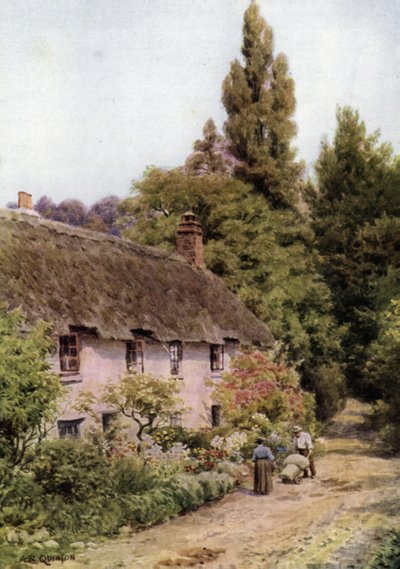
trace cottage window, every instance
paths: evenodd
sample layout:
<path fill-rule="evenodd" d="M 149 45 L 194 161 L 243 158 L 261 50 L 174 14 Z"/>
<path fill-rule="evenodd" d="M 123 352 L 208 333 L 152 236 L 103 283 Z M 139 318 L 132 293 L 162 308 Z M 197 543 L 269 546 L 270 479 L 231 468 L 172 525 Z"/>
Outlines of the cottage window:
<path fill-rule="evenodd" d="M 212 371 L 220 371 L 224 369 L 224 346 L 220 344 L 210 344 L 210 365 Z"/>
<path fill-rule="evenodd" d="M 69 439 L 76 438 L 80 438 L 80 425 L 83 419 L 73 420 L 57 421 L 58 431 L 59 437 L 64 439 L 69 438 Z"/>
<path fill-rule="evenodd" d="M 175 413 L 170 415 L 170 427 L 174 428 L 183 426 L 182 425 L 182 414 L 180 413 Z"/>
<path fill-rule="evenodd" d="M 180 363 L 183 358 L 183 354 L 182 343 L 178 341 L 174 341 L 169 344 L 170 364 L 170 373 L 174 375 L 178 374 L 180 370 Z"/>
<path fill-rule="evenodd" d="M 79 336 L 76 332 L 71 334 L 62 336 L 59 337 L 59 346 L 60 368 L 62 372 L 78 372 L 80 367 L 79 356 L 80 345 L 79 344 Z"/>
<path fill-rule="evenodd" d="M 112 412 L 108 413 L 103 413 L 102 416 L 102 428 L 104 433 L 109 432 L 112 427 L 116 419 L 116 414 L 115 412 Z"/>
<path fill-rule="evenodd" d="M 127 369 L 132 372 L 143 373 L 144 371 L 144 345 L 143 341 L 139 340 L 135 340 L 133 341 L 128 341 L 126 347 L 126 355 Z"/>
<path fill-rule="evenodd" d="M 221 405 L 216 404 L 211 406 L 211 421 L 212 427 L 216 427 L 220 426 L 221 422 Z"/>

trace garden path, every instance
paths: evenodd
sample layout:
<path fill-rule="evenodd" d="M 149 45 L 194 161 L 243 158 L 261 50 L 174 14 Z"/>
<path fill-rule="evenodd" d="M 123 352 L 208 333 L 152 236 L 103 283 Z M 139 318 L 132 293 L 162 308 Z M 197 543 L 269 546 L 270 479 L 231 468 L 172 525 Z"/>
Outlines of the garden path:
<path fill-rule="evenodd" d="M 284 485 L 275 478 L 273 494 L 266 496 L 254 496 L 249 484 L 217 502 L 163 524 L 123 538 L 102 542 L 78 555 L 74 561 L 52 563 L 52 569 L 83 569 L 87 567 L 97 569 L 164 569 L 168 568 L 223 569 L 364 569 L 365 561 L 384 528 L 400 527 L 400 458 L 384 456 L 372 433 L 365 428 L 364 418 L 369 406 L 350 399 L 344 411 L 335 418 L 323 443 L 324 448 L 316 462 L 318 476 L 316 480 L 306 479 L 299 485 Z"/>

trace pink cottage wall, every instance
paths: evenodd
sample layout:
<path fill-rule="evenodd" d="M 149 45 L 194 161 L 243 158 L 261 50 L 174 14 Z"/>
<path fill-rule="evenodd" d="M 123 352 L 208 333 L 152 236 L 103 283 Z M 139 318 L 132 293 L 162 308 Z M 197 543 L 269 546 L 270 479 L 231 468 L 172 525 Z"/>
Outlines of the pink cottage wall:
<path fill-rule="evenodd" d="M 66 398 L 60 410 L 59 420 L 69 420 L 84 419 L 80 425 L 80 435 L 83 436 L 88 427 L 92 424 L 91 419 L 73 409 L 74 402 L 81 391 L 88 391 L 99 397 L 102 386 L 112 381 L 116 381 L 126 370 L 126 341 L 103 340 L 93 336 L 81 335 L 80 366 L 79 372 L 61 373 L 60 368 L 58 354 L 54 355 L 51 361 L 54 371 L 61 374 L 61 379 L 67 390 Z M 182 425 L 192 429 L 197 429 L 211 426 L 211 405 L 214 403 L 211 398 L 210 389 L 204 385 L 204 379 L 211 377 L 217 379 L 221 376 L 222 371 L 214 372 L 210 370 L 210 345 L 206 343 L 183 343 L 183 359 L 180 363 L 179 373 L 172 381 L 178 381 L 186 409 L 182 417 Z M 171 377 L 168 344 L 144 342 L 144 371 L 159 377 Z M 228 370 L 232 359 L 237 351 L 236 345 L 231 343 L 224 346 L 224 370 Z M 96 410 L 100 413 L 109 413 L 114 410 L 99 406 Z M 52 436 L 58 436 L 56 427 L 52 432 Z M 134 435 L 134 427 L 130 433 Z"/>

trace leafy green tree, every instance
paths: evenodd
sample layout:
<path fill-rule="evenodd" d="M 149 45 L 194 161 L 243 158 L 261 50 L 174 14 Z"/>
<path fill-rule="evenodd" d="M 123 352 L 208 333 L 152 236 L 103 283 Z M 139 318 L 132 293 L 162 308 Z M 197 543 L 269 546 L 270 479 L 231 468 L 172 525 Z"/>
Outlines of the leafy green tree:
<path fill-rule="evenodd" d="M 175 231 L 182 213 L 190 208 L 200 217 L 205 243 L 205 258 L 207 267 L 222 277 L 256 315 L 268 324 L 289 360 L 301 371 L 304 385 L 314 390 L 323 416 L 327 416 L 337 411 L 344 397 L 342 372 L 337 362 L 340 352 L 340 330 L 331 316 L 330 292 L 317 270 L 312 231 L 299 213 L 302 166 L 295 162 L 291 141 L 297 129 L 292 119 L 295 108 L 294 84 L 288 73 L 288 65 L 283 54 L 274 58 L 272 31 L 260 14 L 257 4 L 253 1 L 244 16 L 243 47 L 244 64 L 234 61 L 223 85 L 223 100 L 228 116 L 225 126 L 226 141 L 221 138 L 211 120 L 206 123 L 203 140 L 195 143 L 194 153 L 187 160 L 184 168 L 167 171 L 155 168 L 147 171 L 143 179 L 132 187 L 133 195 L 121 205 L 122 217 L 120 221 L 125 236 L 141 243 L 175 250 Z"/>
<path fill-rule="evenodd" d="M 295 152 L 290 143 L 296 133 L 296 126 L 292 118 L 295 110 L 294 80 L 289 76 L 287 58 L 281 53 L 274 59 L 273 50 L 273 32 L 261 15 L 257 3 L 253 0 L 244 15 L 242 54 L 244 58 L 244 65 L 236 59 L 231 65 L 230 71 L 223 83 L 223 91 L 222 100 L 228 115 L 224 128 L 233 154 L 238 161 L 235 173 L 254 185 L 255 190 L 265 196 L 272 206 L 285 208 L 298 204 L 299 178 L 303 167 L 294 161 Z"/>
<path fill-rule="evenodd" d="M 43 439 L 47 432 L 48 425 L 55 419 L 63 391 L 58 375 L 51 373 L 47 357 L 55 347 L 49 335 L 49 326 L 42 322 L 29 328 L 20 310 L 8 311 L 6 305 L 0 307 L 0 458 L 4 459 L 11 465 L 23 465 L 28 449 Z"/>
<path fill-rule="evenodd" d="M 334 311 L 340 325 L 347 328 L 344 344 L 346 355 L 348 380 L 354 386 L 361 386 L 367 346 L 376 337 L 377 329 L 374 313 L 375 307 L 376 279 L 387 271 L 391 253 L 396 249 L 387 221 L 398 212 L 400 195 L 395 189 L 397 167 L 393 159 L 391 147 L 386 144 L 379 144 L 379 132 L 368 135 L 365 124 L 361 121 L 357 112 L 346 107 L 337 111 L 338 125 L 333 143 L 323 142 L 320 156 L 316 165 L 318 180 L 318 190 L 312 203 L 313 226 L 321 261 L 321 269 L 333 293 Z"/>
<path fill-rule="evenodd" d="M 323 392 L 318 392 L 321 365 L 329 369 L 340 355 L 339 331 L 330 314 L 331 304 L 329 290 L 315 270 L 315 260 L 311 252 L 313 235 L 306 226 L 296 224 L 296 212 L 271 209 L 262 195 L 254 194 L 252 187 L 232 177 L 219 175 L 189 175 L 179 169 L 168 171 L 154 169 L 147 171 L 143 180 L 133 186 L 134 195 L 123 203 L 126 218 L 130 216 L 136 221 L 125 232 L 125 236 L 144 244 L 175 250 L 175 232 L 182 213 L 191 208 L 199 217 L 203 230 L 206 266 L 223 278 L 229 286 L 261 320 L 267 323 L 275 337 L 279 339 L 287 358 L 299 367 L 306 387 L 317 391 L 318 400 L 324 400 Z M 334 414 L 343 398 L 341 370 L 336 366 L 335 373 L 331 373 L 331 390 L 336 392 L 336 397 L 324 406 Z"/>
<path fill-rule="evenodd" d="M 379 332 L 377 340 L 370 345 L 369 352 L 369 358 L 366 368 L 370 380 L 378 386 L 381 396 L 375 411 L 375 419 L 383 437 L 396 450 L 400 450 L 400 419 L 399 415 L 400 395 L 400 379 L 398 371 L 400 367 L 400 289 L 397 299 L 392 300 L 387 310 L 381 313 L 379 320 Z"/>
<path fill-rule="evenodd" d="M 96 398 L 92 393 L 82 392 L 79 399 L 76 403 L 75 407 L 90 414 L 96 419 L 96 414 L 94 410 L 95 404 L 99 401 L 123 416 L 133 420 L 138 429 L 136 433 L 137 438 L 141 441 L 143 434 L 150 434 L 158 427 L 168 422 L 171 414 L 183 412 L 184 408 L 179 393 L 179 383 L 173 378 L 165 378 L 155 377 L 151 374 L 127 372 L 115 383 L 109 383 L 103 389 L 100 398 Z"/>
<path fill-rule="evenodd" d="M 234 164 L 234 158 L 229 152 L 227 146 L 227 142 L 222 135 L 219 134 L 213 119 L 210 118 L 205 124 L 203 131 L 204 138 L 195 142 L 193 146 L 193 151 L 188 157 L 185 162 L 185 171 L 190 174 L 204 175 L 220 173 L 227 174 L 232 172 Z"/>
<path fill-rule="evenodd" d="M 70 440 L 45 441 L 38 447 L 36 457 L 31 466 L 36 482 L 50 495 L 52 500 L 56 502 L 58 495 L 64 502 L 71 502 L 78 501 L 83 502 L 102 497 L 108 492 L 110 494 L 111 483 L 110 478 L 109 465 L 105 457 L 94 446 L 82 441 Z"/>

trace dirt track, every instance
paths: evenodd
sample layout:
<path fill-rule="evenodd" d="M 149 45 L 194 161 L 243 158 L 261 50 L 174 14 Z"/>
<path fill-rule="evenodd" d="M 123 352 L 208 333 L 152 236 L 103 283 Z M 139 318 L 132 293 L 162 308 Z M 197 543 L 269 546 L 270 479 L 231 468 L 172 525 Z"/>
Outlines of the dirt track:
<path fill-rule="evenodd" d="M 363 416 L 368 407 L 351 400 L 333 424 L 324 444 L 325 452 L 317 461 L 317 480 L 304 479 L 299 486 L 285 485 L 276 479 L 273 493 L 269 496 L 254 496 L 250 490 L 242 488 L 218 502 L 164 524 L 127 537 L 105 542 L 76 556 L 76 560 L 64 562 L 63 569 L 82 569 L 89 566 L 98 569 L 136 568 L 151 569 L 180 568 L 230 569 L 365 569 L 365 560 L 383 528 L 400 527 L 400 459 L 380 456 L 372 434 L 365 430 Z M 60 562 L 54 562 L 52 568 L 61 567 Z"/>

